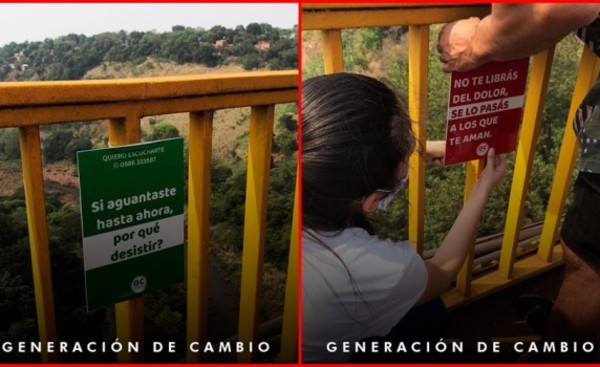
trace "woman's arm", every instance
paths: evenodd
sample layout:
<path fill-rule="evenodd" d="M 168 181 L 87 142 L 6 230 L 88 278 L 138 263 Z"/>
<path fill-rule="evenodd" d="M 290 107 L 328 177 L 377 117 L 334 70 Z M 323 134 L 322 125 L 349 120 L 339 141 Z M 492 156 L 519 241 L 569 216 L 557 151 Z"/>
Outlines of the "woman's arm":
<path fill-rule="evenodd" d="M 444 240 L 432 258 L 425 261 L 428 274 L 428 282 L 425 291 L 417 304 L 422 304 L 442 294 L 455 279 L 457 274 L 465 260 L 469 247 L 476 240 L 478 226 L 486 203 L 493 189 L 506 173 L 506 155 L 496 156 L 493 148 L 488 153 L 486 166 L 475 185 L 470 196 Z"/>

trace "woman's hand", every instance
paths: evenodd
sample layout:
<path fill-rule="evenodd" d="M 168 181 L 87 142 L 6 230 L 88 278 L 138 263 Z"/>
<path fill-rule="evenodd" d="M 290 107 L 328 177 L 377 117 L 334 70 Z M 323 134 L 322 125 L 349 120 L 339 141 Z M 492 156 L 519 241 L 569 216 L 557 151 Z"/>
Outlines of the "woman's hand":
<path fill-rule="evenodd" d="M 445 141 L 426 141 L 425 156 L 426 163 L 432 163 L 439 166 L 442 166 L 445 155 L 446 143 Z"/>
<path fill-rule="evenodd" d="M 481 174 L 478 181 L 482 186 L 483 184 L 485 188 L 490 191 L 503 179 L 506 173 L 507 159 L 506 154 L 496 155 L 494 148 L 490 148 L 487 155 L 486 167 Z"/>

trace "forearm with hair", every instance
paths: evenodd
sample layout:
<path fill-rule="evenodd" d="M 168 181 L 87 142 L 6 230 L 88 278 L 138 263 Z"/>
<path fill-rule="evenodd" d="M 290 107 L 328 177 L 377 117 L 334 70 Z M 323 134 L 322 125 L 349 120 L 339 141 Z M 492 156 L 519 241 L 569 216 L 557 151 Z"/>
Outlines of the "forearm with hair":
<path fill-rule="evenodd" d="M 559 41 L 572 31 L 591 23 L 597 16 L 600 9 L 600 4 L 559 4 L 525 3 L 523 4 L 492 4 L 492 13 L 480 21 L 472 40 L 472 51 L 475 58 L 483 62 L 511 60 L 529 56 L 544 50 L 550 47 Z"/>

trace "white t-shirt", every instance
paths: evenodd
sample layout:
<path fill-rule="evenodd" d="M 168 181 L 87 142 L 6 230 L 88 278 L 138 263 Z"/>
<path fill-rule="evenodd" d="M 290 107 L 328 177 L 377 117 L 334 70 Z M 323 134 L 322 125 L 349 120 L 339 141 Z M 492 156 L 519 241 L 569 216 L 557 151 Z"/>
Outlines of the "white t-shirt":
<path fill-rule="evenodd" d="M 369 337 L 387 335 L 391 330 L 416 303 L 424 291 L 427 283 L 427 272 L 423 261 L 409 241 L 396 243 L 388 239 L 382 240 L 360 228 L 348 228 L 336 235 L 316 234 L 312 231 L 303 234 L 302 252 L 302 341 L 303 361 L 338 362 L 348 361 L 352 353 L 344 352 L 342 347 L 344 342 L 353 343 Z M 337 351 L 328 351 L 327 343 L 335 343 Z M 314 239 L 313 235 L 323 241 L 335 254 Z"/>

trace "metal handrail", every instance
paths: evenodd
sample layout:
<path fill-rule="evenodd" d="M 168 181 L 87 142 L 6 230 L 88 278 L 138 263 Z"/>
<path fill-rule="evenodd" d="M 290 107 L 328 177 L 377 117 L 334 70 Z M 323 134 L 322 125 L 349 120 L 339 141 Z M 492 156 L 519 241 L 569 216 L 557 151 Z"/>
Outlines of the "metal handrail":
<path fill-rule="evenodd" d="M 140 121 L 143 116 L 190 112 L 189 150 L 187 283 L 188 287 L 187 315 L 188 341 L 205 341 L 206 333 L 207 274 L 210 191 L 210 174 L 213 116 L 214 110 L 239 107 L 251 107 L 247 187 L 242 272 L 239 336 L 240 340 L 252 340 L 258 329 L 257 311 L 262 274 L 267 194 L 275 104 L 297 102 L 298 71 L 294 70 L 266 72 L 92 81 L 29 82 L 12 82 L 0 83 L 0 128 L 18 127 L 20 135 L 20 144 L 38 322 L 39 338 L 42 342 L 57 340 L 50 266 L 41 155 L 40 125 L 108 119 L 109 145 L 114 146 L 138 142 L 140 138 Z M 297 217 L 298 199 L 295 204 L 286 292 L 283 333 L 290 339 L 297 335 L 297 303 L 295 299 L 297 288 Z M 116 304 L 117 337 L 122 342 L 143 340 L 143 297 Z M 282 341 L 281 350 L 281 362 L 292 362 L 296 359 L 295 339 Z M 119 361 L 137 361 L 138 356 L 124 352 L 119 354 Z M 43 351 L 42 361 L 56 361 L 56 356 Z M 240 361 L 251 361 L 252 354 L 244 353 L 239 356 Z M 188 361 L 197 361 L 202 357 L 189 352 Z"/>

